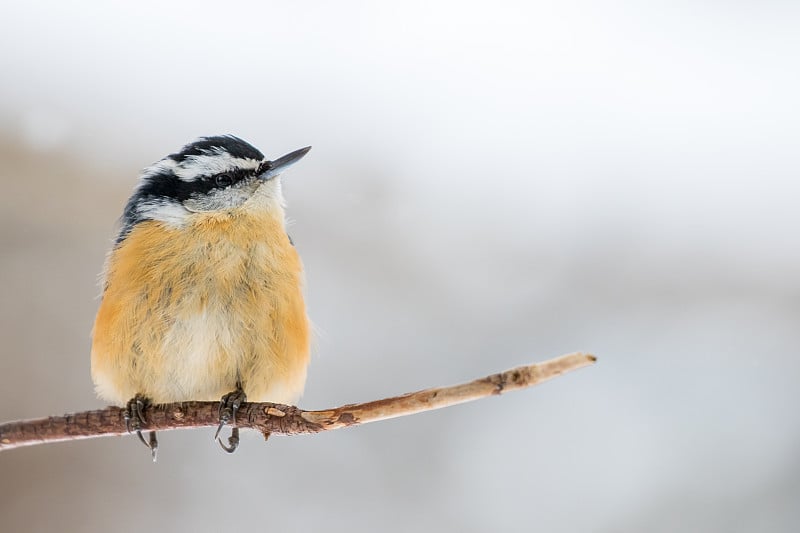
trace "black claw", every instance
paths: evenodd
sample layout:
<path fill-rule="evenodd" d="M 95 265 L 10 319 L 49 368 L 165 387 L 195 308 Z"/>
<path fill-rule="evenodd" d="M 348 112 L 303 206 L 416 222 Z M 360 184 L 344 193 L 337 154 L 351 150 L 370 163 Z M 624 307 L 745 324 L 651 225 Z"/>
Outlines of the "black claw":
<path fill-rule="evenodd" d="M 239 445 L 239 431 L 236 425 L 236 415 L 242 403 L 246 401 L 246 395 L 238 383 L 236 390 L 223 396 L 220 401 L 219 412 L 219 424 L 215 433 L 214 438 L 226 452 L 233 453 Z M 219 435 L 223 427 L 229 423 L 233 426 L 231 435 L 228 440 L 228 447 L 219 439 Z"/>
<path fill-rule="evenodd" d="M 158 442 L 157 440 L 156 431 L 149 431 L 149 442 L 148 447 L 150 448 L 153 462 L 157 461 Z"/>
<path fill-rule="evenodd" d="M 221 439 L 217 439 L 217 441 L 223 450 L 230 454 L 235 452 L 238 447 L 239 443 L 239 427 L 233 427 L 231 435 L 228 439 L 228 447 L 223 443 Z"/>
<path fill-rule="evenodd" d="M 221 415 L 220 417 L 220 421 L 215 433 L 214 438 L 215 440 L 219 440 L 218 439 L 219 434 L 226 423 L 226 421 L 222 419 Z"/>
<path fill-rule="evenodd" d="M 139 439 L 144 445 L 150 449 L 151 449 L 150 444 L 149 446 L 147 439 L 146 441 L 144 437 L 141 430 L 140 429 L 136 429 L 136 433 Z"/>
<path fill-rule="evenodd" d="M 135 431 L 139 439 L 151 452 L 154 462 L 156 459 L 158 444 L 155 431 L 151 431 L 149 435 L 149 443 L 144 437 L 141 430 L 143 424 L 147 424 L 144 412 L 149 404 L 149 400 L 145 397 L 138 394 L 129 401 L 126 405 L 123 415 L 128 433 Z"/>

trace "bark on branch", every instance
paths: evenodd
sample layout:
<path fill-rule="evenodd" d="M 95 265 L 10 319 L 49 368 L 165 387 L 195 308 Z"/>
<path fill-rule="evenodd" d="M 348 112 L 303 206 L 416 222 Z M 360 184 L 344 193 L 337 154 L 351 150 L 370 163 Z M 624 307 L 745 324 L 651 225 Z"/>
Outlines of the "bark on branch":
<path fill-rule="evenodd" d="M 455 386 L 428 389 L 395 397 L 358 404 L 351 404 L 327 410 L 307 411 L 296 407 L 270 403 L 244 403 L 236 415 L 237 427 L 255 429 L 265 434 L 292 435 L 314 433 L 367 423 L 445 407 L 536 385 L 559 375 L 592 364 L 596 359 L 593 355 L 581 353 L 571 353 L 540 363 L 520 367 Z M 109 407 L 105 409 L 39 419 L 18 421 L 0 424 L 0 451 L 25 446 L 53 442 L 127 434 L 122 408 Z M 161 431 L 185 428 L 217 426 L 219 402 L 184 402 L 150 406 L 145 410 L 146 425 L 141 429 Z"/>

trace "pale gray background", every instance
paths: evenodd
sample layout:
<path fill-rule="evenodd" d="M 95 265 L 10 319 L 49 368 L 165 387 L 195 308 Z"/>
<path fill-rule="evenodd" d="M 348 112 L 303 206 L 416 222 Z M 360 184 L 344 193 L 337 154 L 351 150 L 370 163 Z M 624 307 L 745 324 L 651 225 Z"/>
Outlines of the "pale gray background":
<path fill-rule="evenodd" d="M 256 531 L 567 531 L 796 531 L 800 523 L 800 421 L 798 415 L 800 281 L 798 141 L 800 137 L 800 9 L 792 2 L 326 3 L 142 2 L 125 9 L 98 2 L 52 2 L 4 2 L 0 11 L 0 336 L 0 421 L 99 407 L 89 377 L 89 333 L 97 303 L 96 280 L 113 228 L 139 169 L 200 135 L 236 133 L 274 157 L 310 143 L 315 150 L 285 178 L 294 238 L 307 266 L 309 311 L 319 331 L 303 407 L 320 408 L 464 380 L 577 349 L 599 354 L 599 364 L 535 389 L 419 416 L 312 437 L 274 438 L 267 446 L 251 435 L 234 457 L 220 452 L 208 430 L 164 433 L 159 464 L 131 437 L 25 448 L 0 454 L 0 513 L 3 531 Z"/>

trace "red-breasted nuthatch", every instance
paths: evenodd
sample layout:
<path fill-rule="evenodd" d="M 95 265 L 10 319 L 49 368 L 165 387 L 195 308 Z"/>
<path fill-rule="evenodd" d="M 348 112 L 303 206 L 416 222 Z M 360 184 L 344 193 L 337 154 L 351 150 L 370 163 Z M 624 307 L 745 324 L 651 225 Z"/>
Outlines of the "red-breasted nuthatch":
<path fill-rule="evenodd" d="M 244 400 L 293 404 L 304 388 L 310 348 L 310 330 L 302 292 L 303 272 L 301 261 L 285 229 L 284 200 L 278 175 L 303 157 L 311 147 L 304 148 L 269 162 L 259 150 L 235 136 L 203 137 L 143 170 L 139 184 L 124 209 L 120 230 L 106 261 L 102 282 L 103 296 L 94 325 L 91 358 L 92 376 L 99 397 L 125 407 L 125 420 L 154 454 L 158 446 L 154 431 L 147 443 L 141 433 L 145 405 L 194 400 L 220 400 L 220 427 L 229 422 L 234 426 L 226 451 L 235 451 L 239 437 L 235 422 L 236 411 Z"/>

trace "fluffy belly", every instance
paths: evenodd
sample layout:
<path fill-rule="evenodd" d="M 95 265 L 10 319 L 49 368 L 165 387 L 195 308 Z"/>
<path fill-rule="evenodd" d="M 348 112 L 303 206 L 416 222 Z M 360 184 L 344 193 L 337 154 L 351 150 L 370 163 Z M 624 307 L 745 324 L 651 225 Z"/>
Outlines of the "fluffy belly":
<path fill-rule="evenodd" d="M 253 347 L 244 346 L 244 332 L 236 330 L 231 321 L 221 310 L 208 310 L 192 316 L 178 319 L 166 333 L 163 344 L 163 371 L 157 376 L 151 388 L 154 396 L 158 396 L 162 402 L 178 401 L 188 398 L 194 398 L 198 400 L 215 400 L 234 389 L 241 376 L 245 360 L 245 352 L 251 352 Z"/>

